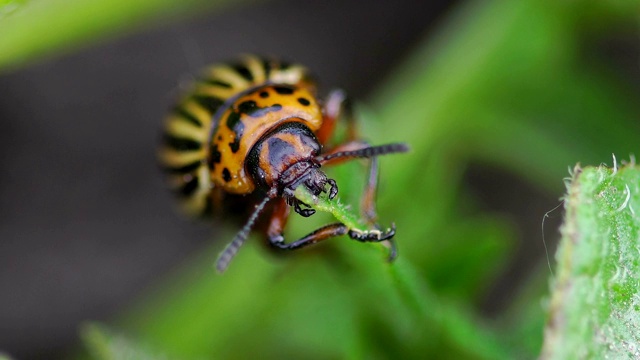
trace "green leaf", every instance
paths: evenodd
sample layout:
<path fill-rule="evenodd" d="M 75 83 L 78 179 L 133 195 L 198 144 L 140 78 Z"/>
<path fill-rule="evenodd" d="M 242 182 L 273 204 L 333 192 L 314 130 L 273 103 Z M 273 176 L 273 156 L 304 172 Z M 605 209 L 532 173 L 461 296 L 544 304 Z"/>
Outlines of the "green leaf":
<path fill-rule="evenodd" d="M 415 165 L 443 146 L 448 146 L 447 154 L 457 164 L 476 159 L 498 164 L 554 191 L 561 191 L 559 179 L 564 176 L 568 164 L 579 162 L 600 164 L 612 152 L 627 154 L 634 151 L 640 126 L 636 120 L 640 111 L 635 96 L 630 96 L 627 89 L 607 72 L 585 63 L 585 54 L 581 52 L 585 37 L 593 37 L 585 32 L 585 16 L 592 13 L 592 7 L 585 8 L 582 2 L 560 2 L 549 0 L 524 0 L 511 2 L 497 1 L 470 2 L 462 6 L 437 34 L 417 50 L 376 94 L 374 100 L 381 123 L 394 125 L 369 134 L 387 141 L 407 141 L 411 146 L 417 159 L 410 163 L 402 160 L 395 165 L 400 168 L 387 178 L 400 185 L 390 191 L 395 195 L 404 191 L 406 185 L 423 174 L 438 171 Z M 637 12 L 611 11 L 610 17 L 619 24 L 637 25 Z M 612 123 L 629 131 L 608 131 Z"/>
<path fill-rule="evenodd" d="M 19 9 L 27 0 L 0 0 L 0 19 L 1 19 L 7 16 L 13 12 Z"/>
<path fill-rule="evenodd" d="M 441 299 L 426 286 L 409 263 L 401 258 L 391 265 L 385 261 L 386 249 L 341 238 L 334 240 L 333 251 L 298 252 L 279 262 L 258 250 L 254 241 L 246 245 L 223 276 L 215 275 L 212 264 L 213 254 L 207 252 L 190 273 L 173 281 L 174 286 L 154 296 L 156 303 L 148 303 L 132 312 L 125 326 L 141 336 L 145 341 L 166 351 L 174 357 L 186 359 L 197 358 L 327 358 L 387 358 L 410 354 L 463 354 L 465 358 L 497 359 L 510 357 L 490 329 L 476 323 L 477 319 L 465 305 Z M 252 346 L 247 346 L 247 339 L 251 339 Z"/>
<path fill-rule="evenodd" d="M 501 329 L 504 333 L 504 341 L 511 349 L 515 359 L 538 359 L 543 342 L 543 329 L 545 324 L 546 314 L 546 310 L 549 299 L 549 276 L 551 272 L 546 262 L 540 263 L 530 276 L 506 310 L 501 313 L 498 321 L 501 325 Z"/>
<path fill-rule="evenodd" d="M 640 236 L 640 203 L 640 168 L 636 166 L 626 166 L 619 169 L 602 167 L 576 168 L 565 199 L 566 217 L 562 231 L 563 237 L 556 256 L 558 263 L 557 278 L 553 286 L 549 318 L 545 333 L 543 359 L 593 358 L 638 358 L 640 354 Z"/>
<path fill-rule="evenodd" d="M 205 1 L 201 0 L 173 1 L 169 0 L 138 0 L 134 1 L 120 0 L 24 0 L 22 1 L 12 1 L 0 6 L 0 68 L 0 72 L 8 70 L 45 55 L 71 49 L 85 43 L 94 42 L 98 39 L 147 25 L 153 20 L 158 21 L 207 9 L 218 8 L 232 2 L 228 0 Z"/>
<path fill-rule="evenodd" d="M 148 347 L 143 346 L 122 335 L 117 334 L 104 325 L 97 323 L 86 323 L 81 328 L 80 334 L 85 346 L 89 352 L 92 359 L 107 360 L 122 360 L 169 359 L 161 354 L 160 353 L 151 351 Z"/>

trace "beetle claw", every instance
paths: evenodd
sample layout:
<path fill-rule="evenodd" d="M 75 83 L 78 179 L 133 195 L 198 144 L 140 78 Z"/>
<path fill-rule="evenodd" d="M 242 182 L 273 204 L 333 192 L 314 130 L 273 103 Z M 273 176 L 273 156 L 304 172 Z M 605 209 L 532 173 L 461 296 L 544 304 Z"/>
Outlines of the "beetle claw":
<path fill-rule="evenodd" d="M 315 214 L 316 210 L 309 207 L 310 206 L 306 204 L 298 200 L 299 199 L 292 198 L 291 203 L 288 205 L 293 205 L 294 207 L 295 212 L 304 217 L 309 217 Z M 308 207 L 308 208 L 307 209 L 303 209 L 301 205 Z"/>
<path fill-rule="evenodd" d="M 378 242 L 387 240 L 391 240 L 395 235 L 395 224 L 392 224 L 391 227 L 383 231 L 376 229 L 364 231 L 355 229 L 350 229 L 347 234 L 353 239 L 358 241 L 367 242 Z"/>
<path fill-rule="evenodd" d="M 338 193 L 338 189 L 336 181 L 333 179 L 328 179 L 327 182 L 330 186 L 329 195 L 329 199 L 332 200 L 336 197 Z"/>

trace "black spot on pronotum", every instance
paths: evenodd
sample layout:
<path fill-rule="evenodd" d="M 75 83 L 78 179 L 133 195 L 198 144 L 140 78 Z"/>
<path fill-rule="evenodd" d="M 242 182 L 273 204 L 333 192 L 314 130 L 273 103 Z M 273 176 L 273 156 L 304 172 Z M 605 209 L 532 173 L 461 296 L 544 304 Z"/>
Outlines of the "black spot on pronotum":
<path fill-rule="evenodd" d="M 241 113 L 250 113 L 256 109 L 258 109 L 258 107 L 255 101 L 251 100 L 248 100 L 243 102 L 238 105 L 238 111 Z"/>
<path fill-rule="evenodd" d="M 226 123 L 227 127 L 231 130 L 233 131 L 238 124 L 241 123 L 240 120 L 240 114 L 236 112 L 232 112 L 227 118 Z"/>
<path fill-rule="evenodd" d="M 244 125 L 240 119 L 240 113 L 232 112 L 227 119 L 226 124 L 229 129 L 233 131 L 235 135 L 233 142 L 229 143 L 230 148 L 233 153 L 235 153 L 239 150 L 240 142 L 244 132 Z"/>
<path fill-rule="evenodd" d="M 217 144 L 211 147 L 211 150 L 209 160 L 209 166 L 212 170 L 214 168 L 215 164 L 219 164 L 221 161 L 221 154 L 218 149 Z"/>
<path fill-rule="evenodd" d="M 284 95 L 288 95 L 293 94 L 294 90 L 293 88 L 285 86 L 274 86 L 274 90 L 279 94 Z"/>
<path fill-rule="evenodd" d="M 250 116 L 256 118 L 262 117 L 270 112 L 279 111 L 282 109 L 282 105 L 278 104 L 273 104 L 273 105 L 266 107 L 262 108 L 258 108 L 247 114 Z"/>
<path fill-rule="evenodd" d="M 240 145 L 240 135 L 239 137 L 236 133 L 236 136 L 233 142 L 229 143 L 229 146 L 231 150 L 233 153 L 237 153 L 239 149 Z"/>
<path fill-rule="evenodd" d="M 253 75 L 251 72 L 245 65 L 241 64 L 235 64 L 231 66 L 233 67 L 232 68 L 245 79 L 249 81 L 253 81 L 254 79 Z"/>
<path fill-rule="evenodd" d="M 166 146 L 178 151 L 191 151 L 200 150 L 201 146 L 200 142 L 190 139 L 178 137 L 168 134 L 164 134 L 163 139 L 164 143 Z"/>
<path fill-rule="evenodd" d="M 265 98 L 269 97 L 269 93 L 266 91 L 261 91 L 259 94 L 259 95 L 261 98 Z"/>
<path fill-rule="evenodd" d="M 224 168 L 222 174 L 224 181 L 227 182 L 231 181 L 231 175 L 229 170 L 227 169 L 229 168 Z"/>
<path fill-rule="evenodd" d="M 306 106 L 310 105 L 310 101 L 308 99 L 301 97 L 297 99 L 298 101 L 301 105 Z"/>
<path fill-rule="evenodd" d="M 255 101 L 251 100 L 240 102 L 237 106 L 238 113 L 232 113 L 227 120 L 227 124 L 230 128 L 234 128 L 230 125 L 236 126 L 235 125 L 239 120 L 240 114 L 246 114 L 254 118 L 261 117 L 272 111 L 278 111 L 282 109 L 282 105 L 278 104 L 273 104 L 269 106 L 263 107 L 259 107 Z"/>

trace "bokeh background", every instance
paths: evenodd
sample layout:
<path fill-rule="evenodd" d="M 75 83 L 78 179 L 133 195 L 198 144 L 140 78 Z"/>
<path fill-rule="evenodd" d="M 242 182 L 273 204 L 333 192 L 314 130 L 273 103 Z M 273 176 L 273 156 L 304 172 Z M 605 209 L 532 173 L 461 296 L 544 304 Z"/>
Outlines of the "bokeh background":
<path fill-rule="evenodd" d="M 326 358 L 448 357 L 453 358 L 535 358 L 542 344 L 547 283 L 552 276 L 546 254 L 552 263 L 562 209 L 552 212 L 542 227 L 544 214 L 558 205 L 564 190 L 563 179 L 575 164 L 612 163 L 612 152 L 622 161 L 638 150 L 640 135 L 640 51 L 637 1 L 431 1 L 406 0 L 272 1 L 225 3 L 146 1 L 147 7 L 122 4 L 87 6 L 75 1 L 0 1 L 0 350 L 20 359 L 92 356 L 104 348 L 183 358 L 303 357 Z M 408 141 L 413 153 L 383 160 L 380 200 L 381 221 L 397 223 L 401 258 L 391 267 L 384 263 L 382 249 L 339 241 L 299 254 L 277 258 L 263 250 L 256 236 L 222 279 L 213 270 L 214 256 L 237 229 L 225 224 L 189 223 L 176 214 L 157 167 L 155 152 L 163 114 L 200 67 L 247 52 L 280 56 L 307 65 L 320 81 L 322 95 L 334 86 L 346 89 L 359 103 L 363 134 L 373 142 Z M 296 220 L 294 232 L 302 233 L 309 225 Z M 107 325 L 82 326 L 91 320 Z"/>

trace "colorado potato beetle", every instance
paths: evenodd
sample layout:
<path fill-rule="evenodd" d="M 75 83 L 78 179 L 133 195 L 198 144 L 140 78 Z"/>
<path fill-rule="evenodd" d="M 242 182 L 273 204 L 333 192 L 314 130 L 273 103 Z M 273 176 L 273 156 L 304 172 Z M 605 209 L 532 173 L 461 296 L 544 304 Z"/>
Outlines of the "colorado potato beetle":
<path fill-rule="evenodd" d="M 269 213 L 269 220 L 262 227 L 268 241 L 274 248 L 290 250 L 301 248 L 335 236 L 346 235 L 353 239 L 364 242 L 389 241 L 394 255 L 395 249 L 392 239 L 395 234 L 395 226 L 385 230 L 379 230 L 376 222 L 375 199 L 378 166 L 376 156 L 407 151 L 408 147 L 402 143 L 372 146 L 359 139 L 350 103 L 342 90 L 333 90 L 322 104 L 316 96 L 316 87 L 307 70 L 301 65 L 246 54 L 237 61 L 207 67 L 192 88 L 172 110 L 165 123 L 160 159 L 170 185 L 187 213 L 196 216 L 244 214 L 246 220 L 243 228 L 221 253 L 216 266 L 218 271 L 223 272 L 251 231 L 262 213 Z M 320 228 L 294 242 L 285 243 L 283 233 L 291 208 L 303 217 L 314 215 L 315 209 L 295 197 L 294 192 L 298 186 L 305 186 L 315 197 L 325 192 L 332 201 L 339 192 L 336 181 L 327 177 L 320 167 L 355 158 L 369 158 L 370 172 L 362 200 L 363 215 L 371 231 L 352 229 L 341 223 L 334 223 Z M 338 119 L 345 119 L 346 141 L 333 145 L 332 138 Z"/>

